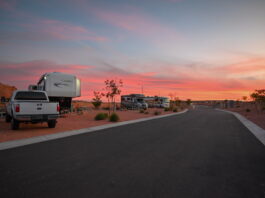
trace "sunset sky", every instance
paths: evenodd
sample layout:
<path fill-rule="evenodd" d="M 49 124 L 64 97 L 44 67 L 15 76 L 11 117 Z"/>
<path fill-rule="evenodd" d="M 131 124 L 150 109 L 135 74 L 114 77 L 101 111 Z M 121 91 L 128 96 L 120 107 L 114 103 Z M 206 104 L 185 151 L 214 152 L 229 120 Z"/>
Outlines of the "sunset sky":
<path fill-rule="evenodd" d="M 215 99 L 239 99 L 257 89 L 265 88 L 265 0 L 50 0 L 0 0 L 0 82 L 15 86 L 20 89 L 26 89 L 29 84 L 35 84 L 43 73 L 56 71 L 74 74 L 82 80 L 82 99 L 91 99 L 94 90 L 99 91 L 104 87 L 104 79 L 122 79 L 124 83 L 122 94 L 142 93 L 142 87 L 145 95 L 154 95 L 167 96 L 171 93 L 183 99 L 190 98 L 194 100 Z"/>

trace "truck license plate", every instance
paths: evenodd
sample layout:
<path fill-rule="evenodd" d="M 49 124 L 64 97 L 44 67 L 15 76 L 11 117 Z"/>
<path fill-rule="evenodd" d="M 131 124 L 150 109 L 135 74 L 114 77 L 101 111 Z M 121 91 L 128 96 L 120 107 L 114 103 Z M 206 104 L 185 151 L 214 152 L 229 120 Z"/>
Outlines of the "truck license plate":
<path fill-rule="evenodd" d="M 41 120 L 42 118 L 42 116 L 40 115 L 34 115 L 36 116 L 32 116 L 32 120 Z"/>

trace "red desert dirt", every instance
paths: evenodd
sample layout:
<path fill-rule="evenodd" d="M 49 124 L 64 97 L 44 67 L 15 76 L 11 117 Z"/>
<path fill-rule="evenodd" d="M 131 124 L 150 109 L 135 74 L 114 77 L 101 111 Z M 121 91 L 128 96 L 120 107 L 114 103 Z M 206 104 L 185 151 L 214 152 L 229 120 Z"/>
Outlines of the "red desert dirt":
<path fill-rule="evenodd" d="M 47 123 L 31 124 L 21 124 L 20 129 L 15 131 L 10 129 L 10 123 L 5 123 L 5 119 L 0 119 L 0 142 L 2 142 L 38 136 L 50 134 L 67 131 L 73 130 L 106 124 L 112 123 L 107 120 L 95 121 L 94 118 L 96 114 L 102 112 L 106 113 L 109 111 L 103 110 L 90 110 L 87 112 L 85 112 L 81 115 L 74 113 L 69 114 L 62 118 L 59 118 L 55 129 L 48 128 Z M 140 113 L 136 110 L 120 111 L 116 111 L 120 118 L 120 121 L 124 121 L 138 119 L 153 116 L 155 111 L 160 111 L 162 115 L 164 114 L 173 113 L 171 112 L 165 112 L 164 109 L 148 109 L 149 114 Z"/>

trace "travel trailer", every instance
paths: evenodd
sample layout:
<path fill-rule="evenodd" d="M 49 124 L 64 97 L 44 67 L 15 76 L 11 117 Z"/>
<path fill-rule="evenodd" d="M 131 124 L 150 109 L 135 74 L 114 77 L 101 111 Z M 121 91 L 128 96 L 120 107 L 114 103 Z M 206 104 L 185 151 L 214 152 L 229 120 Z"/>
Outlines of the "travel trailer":
<path fill-rule="evenodd" d="M 121 98 L 121 106 L 128 109 L 146 109 L 148 108 L 148 104 L 144 101 L 145 96 L 142 94 L 131 94 L 129 95 L 122 95 Z"/>
<path fill-rule="evenodd" d="M 60 106 L 62 110 L 66 109 L 70 109 L 71 107 L 72 98 L 78 97 L 81 96 L 81 84 L 79 79 L 75 76 L 74 75 L 57 72 L 54 72 L 50 73 L 46 73 L 43 75 L 41 77 L 37 84 L 38 85 L 29 85 L 29 90 L 38 90 L 45 91 L 47 94 L 51 102 L 59 102 Z"/>
<path fill-rule="evenodd" d="M 148 105 L 148 107 L 152 107 L 167 108 L 171 105 L 170 104 L 169 98 L 165 97 L 151 96 L 151 97 L 149 96 L 144 98 L 145 101 Z"/>

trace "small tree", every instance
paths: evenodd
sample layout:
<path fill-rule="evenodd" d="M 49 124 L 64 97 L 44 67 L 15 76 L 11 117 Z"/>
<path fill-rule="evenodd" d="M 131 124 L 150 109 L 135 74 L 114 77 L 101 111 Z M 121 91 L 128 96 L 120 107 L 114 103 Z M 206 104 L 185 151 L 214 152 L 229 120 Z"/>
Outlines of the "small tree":
<path fill-rule="evenodd" d="M 223 102 L 224 104 L 224 108 L 228 108 L 228 100 L 226 98 Z"/>
<path fill-rule="evenodd" d="M 121 89 L 120 89 L 123 85 L 122 79 L 117 82 L 116 80 L 106 80 L 105 83 L 106 88 L 105 86 L 106 93 L 105 95 L 107 98 L 109 106 L 109 114 L 110 116 L 111 106 L 112 103 L 112 111 L 114 112 L 116 109 L 116 102 L 115 97 L 121 93 Z"/>
<path fill-rule="evenodd" d="M 101 98 L 104 96 L 104 93 L 99 92 L 95 91 L 93 92 L 94 94 L 94 98 L 92 99 L 92 103 L 96 109 L 97 109 L 101 106 L 102 102 Z"/>
<path fill-rule="evenodd" d="M 175 97 L 174 100 L 174 102 L 176 106 L 180 106 L 181 102 L 181 100 L 177 97 Z"/>
<path fill-rule="evenodd" d="M 265 89 L 260 89 L 262 90 L 255 90 L 255 92 L 254 92 L 249 96 L 255 101 L 255 105 L 257 109 L 257 105 L 261 105 L 263 109 L 265 106 Z"/>
<path fill-rule="evenodd" d="M 242 96 L 242 100 L 244 101 L 244 106 L 246 106 L 246 102 L 248 98 L 247 96 Z"/>
<path fill-rule="evenodd" d="M 191 99 L 187 99 L 186 102 L 187 105 L 190 106 L 192 102 Z"/>

